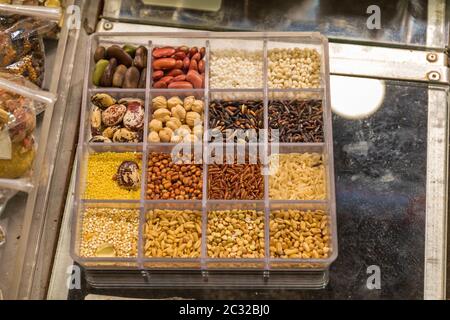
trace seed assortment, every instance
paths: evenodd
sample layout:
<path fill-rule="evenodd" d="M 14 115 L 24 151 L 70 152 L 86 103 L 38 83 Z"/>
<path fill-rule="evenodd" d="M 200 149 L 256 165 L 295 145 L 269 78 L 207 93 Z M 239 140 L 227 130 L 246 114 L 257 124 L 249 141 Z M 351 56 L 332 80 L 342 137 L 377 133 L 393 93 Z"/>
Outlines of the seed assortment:
<path fill-rule="evenodd" d="M 251 51 L 235 49 L 225 49 L 223 50 L 215 50 L 211 52 L 210 81 L 211 88 L 263 88 L 263 54 L 262 50 Z M 233 72 L 229 72 L 229 70 L 233 70 Z"/>
<path fill-rule="evenodd" d="M 264 198 L 264 179 L 262 175 L 262 166 L 259 164 L 213 164 L 208 166 L 208 199 L 227 200 L 259 200 Z"/>
<path fill-rule="evenodd" d="M 210 140 L 215 141 L 223 139 L 228 142 L 257 142 L 259 130 L 264 128 L 264 109 L 262 101 L 231 101 L 215 100 L 210 103 L 209 110 L 209 129 L 212 129 Z"/>
<path fill-rule="evenodd" d="M 91 116 L 90 120 L 92 137 L 88 142 L 95 143 L 137 143 L 143 141 L 144 118 L 145 114 L 144 107 L 144 101 L 138 98 L 124 98 L 117 100 L 108 94 L 104 93 L 97 93 L 91 97 L 92 106 L 91 109 Z"/>
<path fill-rule="evenodd" d="M 301 154 L 295 153 L 289 153 L 287 154 L 274 154 L 270 156 L 269 163 L 269 195 L 270 199 L 279 200 L 326 200 L 325 169 L 322 155 L 317 153 L 305 153 Z"/>
<path fill-rule="evenodd" d="M 139 210 L 106 208 L 88 208 L 83 212 L 81 233 L 80 256 L 85 257 L 133 257 L 137 256 L 138 229 L 139 223 Z"/>
<path fill-rule="evenodd" d="M 152 118 L 149 124 L 149 129 L 148 142 L 153 143 L 165 142 L 178 143 L 182 142 L 189 143 L 202 141 L 203 131 L 203 120 L 204 104 L 202 100 L 197 99 L 193 96 L 189 96 L 181 100 L 178 96 L 174 96 L 168 99 L 163 96 L 158 96 L 152 100 Z"/>
<path fill-rule="evenodd" d="M 162 270 L 169 267 L 176 275 L 180 270 L 237 269 L 241 270 L 286 269 L 328 268 L 337 253 L 336 241 L 333 177 L 332 131 L 329 126 L 331 113 L 328 100 L 320 98 L 329 93 L 327 75 L 326 41 L 312 34 L 304 44 L 301 39 L 297 48 L 281 47 L 294 45 L 293 38 L 270 34 L 261 34 L 260 41 L 243 33 L 231 41 L 212 34 L 194 39 L 189 37 L 179 44 L 180 35 L 149 38 L 146 46 L 128 45 L 129 38 L 115 37 L 115 45 L 104 35 L 95 35 L 93 40 L 100 44 L 92 50 L 89 69 L 94 71 L 86 88 L 88 92 L 83 111 L 89 121 L 85 124 L 79 178 L 80 188 L 76 217 L 81 232 L 77 235 L 75 261 L 79 258 L 81 264 L 97 263 L 85 258 L 104 257 L 114 267 L 120 257 L 128 257 L 133 265 Z M 309 259 L 320 259 L 314 265 Z M 98 87 L 114 87 L 110 89 L 93 88 Z"/>
<path fill-rule="evenodd" d="M 262 211 L 250 210 L 227 210 L 223 211 L 209 211 L 208 216 L 207 245 L 208 257 L 215 258 L 262 258 L 265 256 L 264 223 L 264 214 Z"/>
<path fill-rule="evenodd" d="M 199 258 L 201 253 L 202 223 L 202 215 L 201 211 L 189 210 L 165 210 L 158 209 L 148 211 L 146 215 L 145 233 L 145 257 L 152 257 L 189 258 Z"/>
<path fill-rule="evenodd" d="M 107 199 L 138 200 L 140 197 L 140 180 L 135 179 L 139 179 L 141 170 L 140 166 L 141 160 L 141 155 L 129 152 L 121 153 L 109 152 L 91 154 L 88 159 L 87 167 L 86 188 L 85 186 L 84 198 L 89 199 Z"/>
<path fill-rule="evenodd" d="M 284 143 L 288 142 L 297 143 L 302 142 L 311 143 L 315 142 L 319 143 L 324 142 L 323 119 L 323 115 L 322 102 L 318 100 L 307 100 L 303 101 L 295 100 L 290 101 L 270 101 L 268 110 L 269 116 L 269 125 L 271 137 L 271 141 L 278 141 Z M 279 130 L 276 136 L 273 134 L 273 130 Z"/>
<path fill-rule="evenodd" d="M 202 199 L 202 188 L 203 184 L 202 169 L 202 165 L 192 164 L 174 163 L 170 153 L 150 153 L 148 158 L 147 181 L 147 199 L 156 200 L 162 199 L 167 200 L 171 199 L 178 200 L 198 200 Z"/>
<path fill-rule="evenodd" d="M 273 258 L 290 258 L 297 259 L 301 258 L 305 259 L 314 258 L 312 259 L 326 258 L 331 254 L 330 241 L 329 218 L 325 211 L 321 210 L 305 211 L 291 209 L 287 210 L 276 210 L 270 213 L 270 256 Z"/>
<path fill-rule="evenodd" d="M 144 46 L 136 46 L 127 44 L 123 46 L 112 45 L 107 48 L 103 46 L 98 46 L 95 51 L 94 55 L 95 67 L 92 76 L 92 82 L 95 86 L 102 87 L 131 88 L 145 88 L 146 84 L 147 69 L 148 49 Z"/>
<path fill-rule="evenodd" d="M 297 48 L 281 49 L 276 48 L 268 51 L 268 56 L 269 60 L 268 65 L 268 82 L 269 88 L 285 89 L 294 88 L 316 88 L 320 87 L 320 74 L 321 64 L 319 52 L 315 49 L 304 48 L 306 49 Z"/>
<path fill-rule="evenodd" d="M 152 75 L 153 83 L 153 88 L 186 89 L 197 89 L 204 88 L 205 74 L 205 57 L 206 51 L 205 47 L 188 47 L 186 46 L 174 47 L 167 46 L 154 48 L 152 53 L 153 59 L 152 67 L 153 71 Z"/>

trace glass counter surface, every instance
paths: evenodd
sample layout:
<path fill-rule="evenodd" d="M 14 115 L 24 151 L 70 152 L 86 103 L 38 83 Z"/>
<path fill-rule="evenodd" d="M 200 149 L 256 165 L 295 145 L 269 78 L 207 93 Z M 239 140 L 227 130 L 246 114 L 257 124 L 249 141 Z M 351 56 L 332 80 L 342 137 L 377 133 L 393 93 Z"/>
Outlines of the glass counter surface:
<path fill-rule="evenodd" d="M 339 257 L 330 269 L 330 282 L 325 290 L 209 290 L 167 289 L 163 290 L 101 289 L 89 288 L 85 282 L 80 290 L 69 291 L 69 299 L 80 299 L 89 294 L 96 294 L 143 298 L 165 298 L 176 297 L 200 299 L 392 299 L 423 299 L 424 279 L 425 220 L 428 86 L 404 82 L 369 80 L 374 82 L 362 83 L 366 90 L 380 89 L 382 96 L 381 104 L 376 104 L 376 98 L 360 108 L 368 111 L 365 116 L 351 114 L 352 106 L 362 102 L 352 99 L 350 93 L 360 88 L 349 88 L 338 91 L 349 103 L 342 107 L 338 105 L 341 98 L 335 96 L 332 88 L 332 102 L 336 111 L 333 117 L 334 151 L 335 163 Z M 377 288 L 378 282 L 370 277 L 378 266 L 380 271 L 380 289 L 368 289 L 368 282 Z M 332 80 L 332 84 L 347 83 L 348 77 L 338 77 Z M 355 81 L 355 87 L 360 79 L 351 78 Z"/>
<path fill-rule="evenodd" d="M 383 0 L 379 1 L 364 0 L 360 1 L 346 0 L 342 1 L 322 0 L 289 0 L 283 1 L 271 0 L 265 1 L 263 6 L 260 1 L 254 0 L 243 1 L 237 0 L 212 1 L 217 3 L 217 10 L 211 10 L 206 4 L 203 9 L 200 1 L 196 1 L 198 10 L 194 10 L 181 4 L 167 5 L 167 1 L 153 1 L 133 0 L 128 1 L 114 0 L 106 0 L 102 17 L 109 20 L 146 24 L 170 26 L 218 31 L 231 31 L 235 30 L 256 31 L 318 31 L 331 38 L 349 41 L 362 41 L 374 43 L 387 43 L 396 45 L 423 46 L 427 45 L 427 32 L 429 1 L 425 0 L 411 1 L 406 0 L 394 1 Z M 380 28 L 369 29 L 366 25 L 378 22 L 369 18 L 379 10 L 370 6 L 375 4 L 380 10 Z"/>

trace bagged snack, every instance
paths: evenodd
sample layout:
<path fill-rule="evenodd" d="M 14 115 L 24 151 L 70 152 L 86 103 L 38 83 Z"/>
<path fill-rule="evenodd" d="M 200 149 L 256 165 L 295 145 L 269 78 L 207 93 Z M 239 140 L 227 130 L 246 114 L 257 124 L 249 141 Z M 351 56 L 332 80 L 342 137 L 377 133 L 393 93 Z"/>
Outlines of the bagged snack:
<path fill-rule="evenodd" d="M 33 135 L 36 125 L 36 116 L 35 112 L 34 101 L 30 99 L 0 88 L 0 179 L 16 179 L 25 176 L 31 169 L 35 155 L 35 141 Z"/>

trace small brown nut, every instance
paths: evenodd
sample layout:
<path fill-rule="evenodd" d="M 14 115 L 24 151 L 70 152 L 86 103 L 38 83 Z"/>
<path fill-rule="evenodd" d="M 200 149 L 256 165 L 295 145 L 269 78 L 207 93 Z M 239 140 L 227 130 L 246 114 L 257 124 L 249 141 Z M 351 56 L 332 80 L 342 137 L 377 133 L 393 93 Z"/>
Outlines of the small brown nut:
<path fill-rule="evenodd" d="M 159 132 L 153 131 L 148 135 L 148 141 L 151 143 L 159 143 L 161 141 L 158 133 Z"/>
<path fill-rule="evenodd" d="M 178 105 L 183 105 L 183 101 L 177 96 L 174 96 L 167 100 L 167 105 L 170 110 Z"/>
<path fill-rule="evenodd" d="M 195 100 L 192 104 L 192 111 L 196 112 L 200 114 L 202 114 L 204 109 L 204 104 L 202 100 Z"/>
<path fill-rule="evenodd" d="M 156 119 L 160 120 L 163 123 L 168 122 L 166 121 L 170 120 L 171 112 L 168 110 L 164 108 L 160 108 L 162 109 L 157 109 L 153 114 L 153 118 Z"/>
<path fill-rule="evenodd" d="M 179 104 L 177 105 L 171 109 L 172 116 L 177 118 L 183 123 L 184 123 L 186 115 L 186 110 L 182 107 L 183 106 Z"/>
<path fill-rule="evenodd" d="M 186 114 L 186 124 L 190 126 L 191 127 L 193 127 L 201 123 L 201 117 L 199 113 L 191 111 Z"/>
<path fill-rule="evenodd" d="M 163 129 L 163 125 L 162 121 L 158 120 L 159 119 L 154 119 L 150 121 L 149 128 L 150 130 L 158 133 L 159 131 Z"/>
<path fill-rule="evenodd" d="M 186 111 L 191 111 L 192 109 L 192 105 L 195 101 L 196 100 L 194 96 L 189 96 L 185 98 L 184 101 L 183 105 Z"/>
<path fill-rule="evenodd" d="M 159 135 L 161 142 L 170 142 L 171 138 L 173 134 L 173 131 L 169 128 L 166 127 L 159 131 Z"/>
<path fill-rule="evenodd" d="M 157 110 L 162 108 L 166 108 L 167 110 L 167 99 L 163 96 L 158 96 L 152 99 L 152 106 L 153 110 Z"/>
<path fill-rule="evenodd" d="M 171 117 L 169 121 L 166 122 L 166 127 L 170 128 L 172 131 L 176 131 L 182 125 L 181 121 L 177 118 L 175 117 Z"/>

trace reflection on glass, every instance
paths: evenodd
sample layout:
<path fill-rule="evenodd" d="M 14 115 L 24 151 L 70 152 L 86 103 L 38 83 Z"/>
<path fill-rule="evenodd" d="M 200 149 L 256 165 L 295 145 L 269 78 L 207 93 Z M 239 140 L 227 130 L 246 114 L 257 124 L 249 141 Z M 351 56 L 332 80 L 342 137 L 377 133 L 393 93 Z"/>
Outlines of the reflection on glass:
<path fill-rule="evenodd" d="M 345 118 L 354 119 L 361 119 L 372 115 L 381 105 L 384 99 L 385 93 L 385 84 L 383 80 L 338 76 L 331 76 L 330 79 L 331 104 L 333 112 Z"/>

